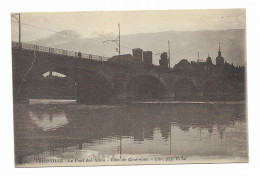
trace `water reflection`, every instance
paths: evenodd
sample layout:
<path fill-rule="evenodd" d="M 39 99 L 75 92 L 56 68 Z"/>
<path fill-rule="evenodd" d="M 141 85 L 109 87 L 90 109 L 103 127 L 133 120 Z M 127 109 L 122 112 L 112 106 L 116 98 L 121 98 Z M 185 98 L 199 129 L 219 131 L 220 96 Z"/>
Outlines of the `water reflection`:
<path fill-rule="evenodd" d="M 38 127 L 44 131 L 48 131 L 55 130 L 68 124 L 68 120 L 66 115 L 64 111 L 62 110 L 56 111 L 58 110 L 49 109 L 46 111 L 41 112 L 37 111 L 37 112 L 29 110 L 29 116 L 33 124 L 34 124 Z"/>
<path fill-rule="evenodd" d="M 152 155 L 179 155 L 192 157 L 195 156 L 219 156 L 226 157 L 247 156 L 247 133 L 244 104 L 162 104 L 129 104 L 125 106 L 95 106 L 95 107 L 84 105 L 31 105 L 28 107 L 15 107 L 15 121 L 16 163 L 21 164 L 35 161 L 35 157 L 82 158 L 91 156 L 94 157 L 117 155 L 120 157 L 123 155 L 135 155 L 139 156 Z"/>

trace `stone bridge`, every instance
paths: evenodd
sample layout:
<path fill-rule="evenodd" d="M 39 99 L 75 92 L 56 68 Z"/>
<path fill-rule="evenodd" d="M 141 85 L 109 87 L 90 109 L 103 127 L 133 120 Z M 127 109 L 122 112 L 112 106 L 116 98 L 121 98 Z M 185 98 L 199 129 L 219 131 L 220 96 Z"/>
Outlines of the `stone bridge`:
<path fill-rule="evenodd" d="M 108 100 L 125 100 L 148 99 L 178 99 L 185 100 L 202 98 L 205 94 L 205 87 L 209 87 L 213 82 L 211 79 L 201 78 L 194 76 L 184 76 L 173 72 L 169 70 L 163 70 L 157 66 L 147 66 L 140 64 L 117 64 L 107 61 L 104 57 L 69 51 L 22 43 L 20 46 L 17 42 L 13 42 L 12 47 L 14 102 L 17 103 L 28 100 L 27 94 L 28 86 L 33 86 L 36 77 L 45 73 L 51 70 L 65 75 L 73 79 L 75 82 L 77 93 L 76 97 L 79 103 L 92 102 L 104 102 Z"/>

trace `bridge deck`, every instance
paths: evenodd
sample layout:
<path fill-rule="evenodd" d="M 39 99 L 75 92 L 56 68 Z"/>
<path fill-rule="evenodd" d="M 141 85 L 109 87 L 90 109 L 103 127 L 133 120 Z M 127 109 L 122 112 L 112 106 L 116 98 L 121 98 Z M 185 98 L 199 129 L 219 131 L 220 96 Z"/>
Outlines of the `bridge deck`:
<path fill-rule="evenodd" d="M 90 54 L 89 54 L 78 52 L 68 50 L 60 49 L 56 48 L 48 47 L 37 45 L 26 43 L 21 43 L 21 44 L 20 48 L 24 50 L 38 51 L 53 54 L 58 55 L 71 56 L 76 58 L 80 58 L 94 60 L 105 61 L 109 58 L 107 57 L 101 56 Z M 12 48 L 20 49 L 19 48 L 19 42 L 12 41 Z"/>

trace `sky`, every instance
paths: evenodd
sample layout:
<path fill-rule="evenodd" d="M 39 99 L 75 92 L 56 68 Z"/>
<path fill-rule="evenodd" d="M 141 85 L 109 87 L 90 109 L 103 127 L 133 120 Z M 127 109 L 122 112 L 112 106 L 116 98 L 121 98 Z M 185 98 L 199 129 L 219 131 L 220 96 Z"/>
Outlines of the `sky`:
<path fill-rule="evenodd" d="M 232 9 L 218 10 L 186 10 L 142 11 L 103 11 L 81 12 L 70 12 L 42 13 L 38 12 L 34 13 L 21 13 L 21 19 L 22 27 L 21 31 L 22 35 L 22 42 L 25 42 L 35 40 L 46 37 L 59 31 L 68 30 L 72 30 L 78 32 L 81 37 L 91 38 L 100 36 L 101 35 L 117 35 L 118 31 L 118 23 L 120 23 L 121 35 L 158 32 L 170 31 L 174 30 L 179 31 L 213 30 L 238 29 L 245 29 L 246 22 L 245 10 L 241 9 Z M 17 41 L 18 39 L 18 24 L 15 18 L 11 16 L 12 26 L 12 40 Z"/>
<path fill-rule="evenodd" d="M 92 38 L 112 35 L 117 37 L 118 33 L 118 22 L 120 25 L 121 35 L 125 35 L 143 33 L 152 33 L 170 31 L 189 31 L 212 30 L 241 29 L 246 29 L 246 14 L 244 9 L 211 9 L 209 10 L 163 10 L 129 11 L 100 11 L 78 12 L 49 12 L 21 13 L 21 38 L 22 42 L 28 42 L 46 38 L 60 31 L 75 31 L 75 34 L 79 34 L 83 38 Z M 18 33 L 18 25 L 17 20 L 13 17 L 11 17 L 12 41 L 18 41 L 19 36 Z M 64 76 L 64 75 L 54 73 L 53 75 Z M 48 76 L 47 72 L 44 76 Z"/>

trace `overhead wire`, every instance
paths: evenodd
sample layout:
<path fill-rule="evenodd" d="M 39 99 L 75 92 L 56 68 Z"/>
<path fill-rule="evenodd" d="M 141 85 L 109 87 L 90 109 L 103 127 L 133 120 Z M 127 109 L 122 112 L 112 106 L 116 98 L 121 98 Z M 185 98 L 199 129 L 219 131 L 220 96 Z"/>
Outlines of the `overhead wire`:
<path fill-rule="evenodd" d="M 37 28 L 44 30 L 45 30 L 61 34 L 70 36 L 75 37 L 80 37 L 77 35 L 75 35 L 60 31 L 53 30 L 48 28 L 41 27 L 26 23 L 22 22 L 21 23 L 21 24 Z M 97 42 L 100 42 L 100 44 L 107 44 L 114 45 L 114 43 L 108 43 L 110 42 L 103 43 L 103 41 L 91 38 L 86 38 Z M 132 49 L 130 50 L 134 49 L 126 46 L 121 45 L 121 47 L 128 49 Z M 17 23 L 19 22 L 16 21 L 11 21 Z"/>
<path fill-rule="evenodd" d="M 75 35 L 60 31 L 58 31 L 47 28 L 34 25 L 22 22 L 20 23 L 23 25 L 30 26 L 36 28 L 37 28 L 48 31 L 54 32 L 60 34 L 66 35 L 74 37 L 77 37 L 78 39 L 79 35 Z M 97 42 L 102 45 L 103 44 L 109 44 L 115 46 L 116 46 L 116 44 L 111 42 L 106 42 L 104 43 L 103 41 L 91 38 L 87 38 L 87 39 Z M 133 48 L 123 45 L 120 45 L 121 48 L 123 48 L 127 49 L 132 50 Z M 107 57 L 107 54 L 108 56 L 111 52 L 108 53 L 102 56 L 103 57 Z M 18 21 L 10 21 L 13 22 L 18 23 Z M 161 53 L 158 51 L 156 51 L 156 53 Z"/>

